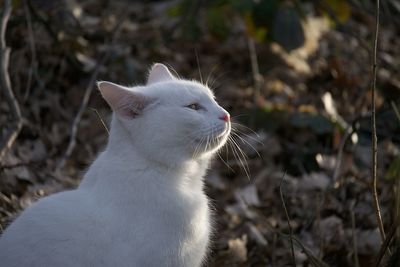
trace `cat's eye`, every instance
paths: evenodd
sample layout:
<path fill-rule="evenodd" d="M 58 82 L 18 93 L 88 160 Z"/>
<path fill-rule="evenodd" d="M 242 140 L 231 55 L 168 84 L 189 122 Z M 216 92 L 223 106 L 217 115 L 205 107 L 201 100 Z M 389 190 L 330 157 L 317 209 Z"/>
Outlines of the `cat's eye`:
<path fill-rule="evenodd" d="M 202 108 L 200 104 L 196 103 L 192 103 L 192 104 L 186 106 L 186 107 L 194 110 L 198 110 Z"/>

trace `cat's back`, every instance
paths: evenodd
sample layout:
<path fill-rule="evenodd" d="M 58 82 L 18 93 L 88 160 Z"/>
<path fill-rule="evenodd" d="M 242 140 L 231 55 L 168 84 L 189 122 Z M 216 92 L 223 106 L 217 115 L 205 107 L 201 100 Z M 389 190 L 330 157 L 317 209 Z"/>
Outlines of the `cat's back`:
<path fill-rule="evenodd" d="M 88 230 L 95 227 L 90 210 L 90 201 L 80 189 L 60 193 L 44 198 L 33 204 L 20 215 L 5 231 L 0 237 L 0 252 L 1 266 L 45 266 L 79 266 L 77 256 L 83 248 L 84 240 L 87 235 L 92 235 Z M 87 225 L 92 225 L 89 229 Z"/>

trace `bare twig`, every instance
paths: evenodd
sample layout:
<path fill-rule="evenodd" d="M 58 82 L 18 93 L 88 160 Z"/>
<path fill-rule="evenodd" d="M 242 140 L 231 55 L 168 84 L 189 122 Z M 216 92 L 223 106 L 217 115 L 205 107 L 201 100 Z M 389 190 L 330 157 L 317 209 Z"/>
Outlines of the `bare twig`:
<path fill-rule="evenodd" d="M 323 250 L 324 242 L 321 229 L 321 207 L 320 192 L 318 192 L 317 195 L 317 218 L 318 234 L 320 249 L 319 253 L 318 254 L 318 259 L 321 260 L 323 256 Z"/>
<path fill-rule="evenodd" d="M 293 231 L 290 222 L 290 218 L 288 214 L 288 213 L 284 199 L 282 189 L 282 184 L 283 184 L 286 173 L 287 172 L 285 172 L 282 177 L 281 182 L 279 187 L 280 195 L 280 196 L 285 213 L 289 229 L 289 233 L 291 246 L 291 251 L 293 263 L 293 266 L 296 266 L 296 261 L 294 252 L 293 237 Z"/>
<path fill-rule="evenodd" d="M 342 166 L 344 149 L 350 137 L 355 133 L 357 133 L 357 129 L 358 127 L 356 126 L 362 118 L 370 117 L 369 113 L 362 115 L 358 115 L 352 119 L 350 123 L 346 123 L 347 126 L 341 139 L 339 144 L 337 158 L 333 174 L 334 188 L 338 188 L 339 187 L 343 184 L 344 180 L 342 176 L 339 180 L 339 176 L 341 172 L 341 168 Z"/>
<path fill-rule="evenodd" d="M 321 260 L 320 260 L 313 254 L 311 250 L 306 247 L 301 241 L 301 240 L 294 236 L 292 236 L 291 239 L 293 239 L 306 255 L 311 264 L 316 267 L 329 267 L 326 263 Z"/>
<path fill-rule="evenodd" d="M 295 241 L 296 243 L 301 249 L 307 257 L 308 260 L 312 266 L 317 267 L 330 267 L 322 260 L 318 259 L 308 247 L 302 243 L 300 239 L 299 239 L 293 235 L 291 236 L 280 231 L 273 226 L 263 214 L 260 210 L 255 209 L 259 217 L 263 218 L 266 223 L 267 228 L 273 233 L 275 237 L 277 235 L 288 238 L 291 240 Z M 274 258 L 272 261 L 275 262 Z M 274 253 L 272 256 L 274 257 Z"/>
<path fill-rule="evenodd" d="M 254 86 L 254 96 L 253 94 L 254 99 L 253 99 L 255 107 L 257 106 L 257 102 L 260 94 L 261 84 L 262 80 L 262 76 L 259 71 L 259 67 L 257 57 L 256 49 L 254 41 L 251 37 L 248 37 L 248 45 L 250 57 Z"/>
<path fill-rule="evenodd" d="M 354 132 L 353 127 L 352 125 L 349 125 L 346 129 L 344 134 L 341 140 L 339 145 L 337 159 L 333 175 L 333 181 L 335 182 L 334 187 L 337 188 L 342 184 L 342 179 L 341 178 L 339 182 L 338 179 L 341 169 L 342 165 L 342 160 L 344 148 L 346 143 L 348 139 L 353 133 Z"/>
<path fill-rule="evenodd" d="M 400 219 L 400 179 L 397 179 L 396 185 L 394 189 L 396 199 L 395 200 L 395 219 L 396 217 L 399 221 Z M 400 123 L 400 113 L 394 101 L 391 101 L 391 105 L 394 111 L 399 123 Z"/>
<path fill-rule="evenodd" d="M 255 43 L 252 37 L 247 38 L 248 42 L 248 46 L 250 57 L 252 72 L 254 85 L 253 98 L 253 113 L 255 113 L 258 106 L 260 95 L 262 79 L 263 79 L 262 75 L 260 74 L 259 67 L 256 50 Z M 249 124 L 254 126 L 255 121 L 254 120 L 254 116 L 252 116 Z"/>
<path fill-rule="evenodd" d="M 389 246 L 399 226 L 400 222 L 399 218 L 397 217 L 392 226 L 386 238 L 381 246 L 381 247 L 376 259 L 375 266 L 377 267 L 381 266 L 380 263 L 385 253 L 385 252 L 389 250 Z"/>
<path fill-rule="evenodd" d="M 24 162 L 20 162 L 13 164 L 0 165 L 0 172 L 7 169 L 11 169 L 20 167 L 25 166 L 29 166 L 34 164 L 38 164 L 42 162 L 41 161 L 33 160 L 32 161 Z"/>
<path fill-rule="evenodd" d="M 36 47 L 33 32 L 32 20 L 30 11 L 27 3 L 26 1 L 28 0 L 24 0 L 23 3 L 24 10 L 26 17 L 29 44 L 31 55 L 31 61 L 28 76 L 25 93 L 24 92 L 23 102 L 26 102 L 30 94 L 32 81 L 32 76 L 38 77 L 37 68 L 36 51 Z"/>
<path fill-rule="evenodd" d="M 376 123 L 376 95 L 375 97 L 376 92 L 377 62 L 377 52 L 379 29 L 379 15 L 380 7 L 379 5 L 380 1 L 376 0 L 376 15 L 375 19 L 376 19 L 375 31 L 373 53 L 373 63 L 372 70 L 373 74 L 372 81 L 372 114 L 371 118 L 372 124 L 372 167 L 371 174 L 373 182 L 372 185 L 375 212 L 378 225 L 381 237 L 382 243 L 385 239 L 385 235 L 380 208 L 377 189 L 377 146 Z"/>
<path fill-rule="evenodd" d="M 275 250 L 276 252 L 277 235 L 275 232 L 273 235 L 272 249 L 272 253 L 271 251 L 272 256 L 271 263 L 272 267 L 275 267 L 276 266 L 275 261 L 276 263 L 276 255 Z"/>
<path fill-rule="evenodd" d="M 117 37 L 120 31 L 121 26 L 126 16 L 121 16 L 121 18 L 114 28 L 112 37 L 109 45 L 102 58 L 98 62 L 92 74 L 88 84 L 85 91 L 80 107 L 75 117 L 71 126 L 71 134 L 68 146 L 64 154 L 57 167 L 58 170 L 64 167 L 66 161 L 71 155 L 76 144 L 76 138 L 80 121 L 86 108 L 90 98 L 93 88 L 98 76 L 101 66 L 103 66 L 108 59 L 110 55 L 111 49 L 114 45 Z"/>
<path fill-rule="evenodd" d="M 1 19 L 0 32 L 0 86 L 2 90 L 8 105 L 10 109 L 10 113 L 12 120 L 10 124 L 10 127 L 0 141 L 0 159 L 4 156 L 6 152 L 10 149 L 17 137 L 18 136 L 23 124 L 22 119 L 20 108 L 16 98 L 12 90 L 11 85 L 10 78 L 8 72 L 10 49 L 6 45 L 5 34 L 7 25 L 12 9 L 11 4 L 11 0 L 4 0 L 4 7 Z"/>
<path fill-rule="evenodd" d="M 358 250 L 357 239 L 355 229 L 356 228 L 355 221 L 354 205 L 352 203 L 350 210 L 352 231 L 353 247 L 354 261 L 355 267 L 360 267 L 358 256 Z"/>
<path fill-rule="evenodd" d="M 391 101 L 391 105 L 393 109 L 397 119 L 398 119 L 399 123 L 400 121 L 400 113 L 395 103 L 393 102 L 395 101 Z"/>

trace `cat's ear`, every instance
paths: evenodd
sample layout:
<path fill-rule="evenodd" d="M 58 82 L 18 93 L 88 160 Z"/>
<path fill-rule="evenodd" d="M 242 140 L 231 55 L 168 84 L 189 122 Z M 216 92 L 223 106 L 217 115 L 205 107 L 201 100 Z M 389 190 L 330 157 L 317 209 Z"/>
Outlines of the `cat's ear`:
<path fill-rule="evenodd" d="M 103 97 L 115 113 L 119 116 L 126 119 L 132 119 L 141 114 L 144 108 L 149 104 L 153 102 L 151 98 L 141 93 L 113 83 L 104 81 L 97 82 L 98 89 L 99 89 Z"/>
<path fill-rule="evenodd" d="M 147 82 L 148 85 L 155 83 L 168 81 L 175 80 L 176 80 L 176 77 L 173 76 L 166 66 L 160 63 L 157 63 L 153 65 L 149 73 L 149 74 Z"/>

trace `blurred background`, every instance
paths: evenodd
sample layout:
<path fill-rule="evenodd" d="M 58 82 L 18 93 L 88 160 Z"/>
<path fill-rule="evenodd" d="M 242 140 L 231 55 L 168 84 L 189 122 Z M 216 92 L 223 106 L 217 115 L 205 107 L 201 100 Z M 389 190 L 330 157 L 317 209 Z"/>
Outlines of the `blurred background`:
<path fill-rule="evenodd" d="M 215 231 L 208 266 L 289 266 L 295 261 L 297 266 L 374 266 L 381 243 L 373 206 L 371 180 L 371 102 L 372 56 L 375 25 L 375 2 L 371 0 L 215 0 L 138 1 L 108 0 L 12 0 L 12 12 L 5 37 L 7 45 L 11 50 L 9 72 L 12 88 L 21 110 L 23 126 L 11 149 L 5 152 L 0 162 L 0 232 L 22 210 L 40 197 L 77 186 L 85 171 L 107 142 L 107 127 L 111 112 L 95 87 L 95 80 L 107 80 L 126 85 L 144 84 L 149 67 L 156 62 L 162 62 L 185 78 L 203 81 L 213 89 L 220 104 L 230 112 L 236 129 L 233 143 L 227 145 L 208 172 L 206 189 L 215 210 Z M 383 221 L 387 233 L 395 225 L 400 207 L 400 74 L 400 1 L 386 0 L 381 3 L 381 26 L 379 39 L 377 84 L 378 184 Z M 15 121 L 3 91 L 0 87 L 0 132 L 2 140 Z M 384 257 L 380 266 L 400 266 L 399 231 L 394 231 L 391 247 L 393 258 Z M 292 227 L 295 259 L 292 258 L 288 221 Z M 285 216 L 280 190 L 285 201 L 289 218 Z M 0 4 L 3 13 L 4 0 Z"/>

